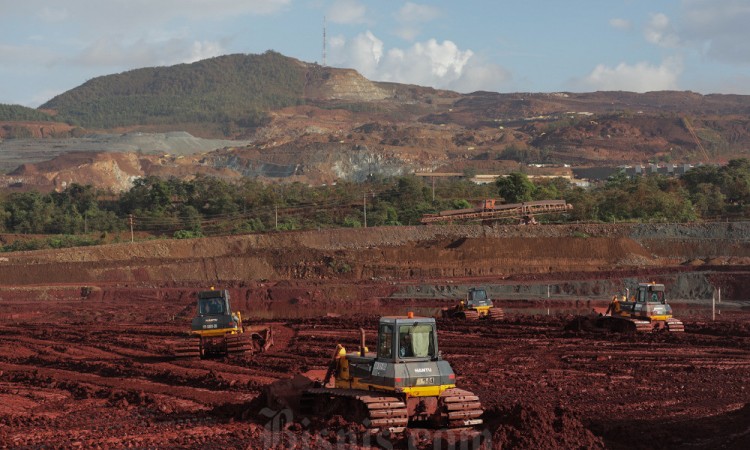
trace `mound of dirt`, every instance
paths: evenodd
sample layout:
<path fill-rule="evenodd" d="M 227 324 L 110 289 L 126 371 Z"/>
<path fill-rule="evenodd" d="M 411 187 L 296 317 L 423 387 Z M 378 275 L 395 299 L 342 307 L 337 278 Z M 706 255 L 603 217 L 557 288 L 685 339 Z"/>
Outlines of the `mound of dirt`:
<path fill-rule="evenodd" d="M 497 449 L 508 448 L 533 448 L 540 449 L 563 448 L 584 448 L 588 449 L 605 448 L 603 440 L 594 435 L 580 420 L 574 413 L 560 406 L 554 408 L 544 405 L 518 402 L 507 408 L 496 408 L 485 412 L 485 424 L 490 426 L 492 433 L 492 446 Z"/>

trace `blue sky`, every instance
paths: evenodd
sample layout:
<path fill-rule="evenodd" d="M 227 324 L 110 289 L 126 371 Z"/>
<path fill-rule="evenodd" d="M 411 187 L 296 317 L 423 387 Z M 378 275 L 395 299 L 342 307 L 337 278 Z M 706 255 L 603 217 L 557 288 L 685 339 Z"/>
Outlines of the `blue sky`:
<path fill-rule="evenodd" d="M 617 90 L 640 92 L 659 90 L 689 90 L 705 94 L 720 93 L 750 94 L 750 0 L 474 0 L 401 1 L 387 0 L 0 0 L 0 102 L 36 106 L 95 77 L 142 67 L 173 65 L 231 53 L 261 53 L 270 49 L 304 61 L 322 63 L 324 16 L 327 24 L 327 65 L 353 68 L 372 80 L 401 82 L 459 91 L 538 92 Z"/>

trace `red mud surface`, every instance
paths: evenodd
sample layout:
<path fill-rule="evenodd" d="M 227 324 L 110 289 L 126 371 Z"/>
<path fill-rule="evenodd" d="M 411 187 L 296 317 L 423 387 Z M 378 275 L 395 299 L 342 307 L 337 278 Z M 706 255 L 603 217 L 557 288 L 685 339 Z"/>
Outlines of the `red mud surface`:
<path fill-rule="evenodd" d="M 206 360 L 174 360 L 170 355 L 171 346 L 184 336 L 194 311 L 194 290 L 207 287 L 203 279 L 178 283 L 169 280 L 123 281 L 70 280 L 70 284 L 60 283 L 61 273 L 49 273 L 54 282 L 19 285 L 4 284 L 0 293 L 0 448 L 360 448 L 369 443 L 402 448 L 449 448 L 453 436 L 418 429 L 386 442 L 362 433 L 361 427 L 339 420 L 309 422 L 293 417 L 283 426 L 273 411 L 265 410 L 261 393 L 268 384 L 300 374 L 321 376 L 337 342 L 353 350 L 359 341 L 359 327 L 366 329 L 368 344 L 373 348 L 378 315 L 413 308 L 420 300 L 384 298 L 394 292 L 397 280 L 348 280 L 329 277 L 231 281 L 233 302 L 253 324 L 271 323 L 276 344 L 267 353 Z M 546 315 L 535 314 L 521 297 L 498 300 L 507 307 L 506 321 L 472 323 L 438 320 L 440 348 L 457 373 L 457 385 L 479 395 L 485 409 L 482 433 L 491 448 L 685 448 L 689 449 L 750 448 L 750 308 L 727 306 L 715 322 L 693 303 L 673 303 L 676 315 L 686 323 L 686 332 L 631 335 L 565 331 L 570 315 L 561 296 Z M 28 253 L 8 256 L 9 265 L 17 258 L 50 270 L 55 265 L 47 262 L 58 257 L 60 270 L 75 272 L 76 266 L 61 254 Z M 585 279 L 585 262 L 571 268 L 571 279 Z M 80 257 L 83 269 L 96 271 L 92 256 Z M 119 270 L 134 271 L 139 261 L 130 261 Z M 588 283 L 593 298 L 604 287 Z M 114 274 L 116 265 L 110 261 L 100 267 Z M 15 265 L 4 274 L 22 273 L 24 266 Z M 637 268 L 621 268 L 623 276 L 633 276 Z M 536 268 L 530 278 L 545 278 Z M 419 280 L 406 278 L 398 282 L 416 284 Z M 441 283 L 460 281 L 442 277 Z"/>
<path fill-rule="evenodd" d="M 345 433 L 345 442 L 363 443 L 365 438 L 353 425 L 347 423 L 296 425 L 271 435 L 272 419 L 260 413 L 263 404 L 256 400 L 264 385 L 285 377 L 324 369 L 336 342 L 354 349 L 358 340 L 358 327 L 375 330 L 378 316 L 368 315 L 275 321 L 274 326 L 276 345 L 266 354 L 210 360 L 172 360 L 168 346 L 181 337 L 193 299 L 176 291 L 171 295 L 91 302 L 57 299 L 40 306 L 45 312 L 0 319 L 0 445 L 21 448 L 58 447 L 113 448 L 127 447 L 260 448 L 276 442 L 323 448 L 336 441 L 334 433 L 321 437 L 328 430 Z M 480 395 L 485 409 L 485 426 L 495 448 L 747 448 L 750 443 L 750 387 L 746 387 L 750 366 L 750 320 L 745 316 L 714 323 L 688 321 L 686 334 L 616 335 L 564 332 L 565 316 L 512 315 L 504 322 L 471 324 L 439 321 L 440 346 L 457 373 L 459 385 Z M 433 434 L 415 432 L 415 441 L 430 449 Z M 393 443 L 406 449 L 408 442 L 403 438 Z M 367 335 L 374 347 L 374 333 Z"/>

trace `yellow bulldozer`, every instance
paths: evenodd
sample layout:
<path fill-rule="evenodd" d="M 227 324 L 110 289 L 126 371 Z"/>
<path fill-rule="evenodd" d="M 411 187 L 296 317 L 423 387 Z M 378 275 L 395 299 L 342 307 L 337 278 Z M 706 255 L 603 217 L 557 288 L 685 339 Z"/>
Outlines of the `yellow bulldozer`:
<path fill-rule="evenodd" d="M 197 314 L 192 320 L 192 324 L 189 336 L 182 342 L 175 346 L 173 353 L 177 358 L 222 356 L 258 352 L 263 352 L 273 345 L 272 329 L 268 326 L 250 327 L 243 325 L 241 312 L 231 310 L 230 297 L 228 290 L 212 290 L 197 292 Z"/>
<path fill-rule="evenodd" d="M 266 398 L 272 408 L 296 404 L 302 416 L 326 419 L 340 415 L 347 421 L 361 424 L 371 432 L 399 433 L 412 426 L 418 427 L 474 431 L 473 428 L 483 423 L 482 419 L 483 409 L 479 398 L 471 392 L 456 387 L 456 376 L 448 361 L 444 360 L 439 352 L 435 318 L 416 317 L 410 313 L 405 316 L 389 316 L 380 318 L 376 352 L 371 353 L 365 345 L 365 332 L 361 329 L 361 343 L 358 351 L 348 353 L 342 345 L 337 345 L 324 380 L 315 382 L 311 380 L 292 397 L 281 385 L 276 389 L 272 386 L 266 390 Z M 281 402 L 273 393 L 283 393 L 288 396 Z"/>
<path fill-rule="evenodd" d="M 635 332 L 668 331 L 673 332 L 684 332 L 684 324 L 672 316 L 672 307 L 668 304 L 665 292 L 665 285 L 652 282 L 648 283 L 639 283 L 635 292 L 630 299 L 626 294 L 622 297 L 614 296 L 604 313 L 593 312 L 588 316 L 577 318 L 566 328 L 598 331 Z"/>
<path fill-rule="evenodd" d="M 455 306 L 441 309 L 441 314 L 443 318 L 473 321 L 483 319 L 500 320 L 504 320 L 505 316 L 502 308 L 494 306 L 493 301 L 489 298 L 485 289 L 481 288 L 470 288 L 467 293 L 466 298 L 461 300 Z"/>

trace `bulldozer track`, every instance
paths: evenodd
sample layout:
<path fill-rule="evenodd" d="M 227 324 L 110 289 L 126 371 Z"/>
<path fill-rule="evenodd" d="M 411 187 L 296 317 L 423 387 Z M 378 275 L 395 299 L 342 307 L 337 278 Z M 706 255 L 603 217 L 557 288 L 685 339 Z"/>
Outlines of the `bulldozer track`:
<path fill-rule="evenodd" d="M 468 311 L 464 311 L 464 316 L 467 321 L 478 321 L 480 317 L 478 312 L 473 310 L 466 310 Z"/>
<path fill-rule="evenodd" d="M 674 318 L 669 318 L 671 319 L 667 319 L 667 329 L 671 332 L 684 332 L 684 326 L 683 322 L 679 320 Z"/>
<path fill-rule="evenodd" d="M 440 396 L 439 401 L 441 408 L 441 414 L 444 421 L 442 425 L 451 428 L 458 428 L 473 427 L 482 424 L 483 420 L 480 418 L 484 412 L 480 402 L 479 397 L 472 392 L 457 388 L 446 389 Z"/>
<path fill-rule="evenodd" d="M 270 327 L 259 331 L 247 331 L 243 333 L 233 334 L 228 334 L 223 336 L 224 342 L 223 347 L 227 355 L 235 355 L 250 354 L 258 352 L 264 352 L 273 345 L 273 339 Z M 185 341 L 174 345 L 172 353 L 175 358 L 192 358 L 204 356 L 201 347 L 201 340 L 197 337 L 185 338 Z"/>
<path fill-rule="evenodd" d="M 409 419 L 406 405 L 402 399 L 394 396 L 380 395 L 369 391 L 325 388 L 312 388 L 304 391 L 300 403 L 300 410 L 303 415 L 318 415 L 322 410 L 330 415 L 337 414 L 349 420 L 361 423 L 372 431 L 387 430 L 391 432 L 402 432 L 408 424 Z"/>
<path fill-rule="evenodd" d="M 186 338 L 185 341 L 178 344 L 173 348 L 173 356 L 177 358 L 196 358 L 201 356 L 200 343 L 199 339 L 195 338 Z"/>
<path fill-rule="evenodd" d="M 663 330 L 671 332 L 684 332 L 684 324 L 678 319 L 671 318 L 664 321 L 658 321 L 654 322 L 643 320 L 630 320 L 635 324 L 637 332 L 648 332 L 661 331 Z"/>
<path fill-rule="evenodd" d="M 621 317 L 603 316 L 595 319 L 591 319 L 584 317 L 578 318 L 578 328 L 583 329 L 598 329 L 603 331 L 648 333 L 661 331 L 676 332 L 684 332 L 684 325 L 680 320 L 672 318 L 662 321 L 653 321 Z"/>
<path fill-rule="evenodd" d="M 494 307 L 489 310 L 489 318 L 492 320 L 504 320 L 505 318 L 505 314 L 503 308 Z"/>
<path fill-rule="evenodd" d="M 244 333 L 242 334 L 228 335 L 225 337 L 227 353 L 230 354 L 242 354 L 248 352 L 253 352 L 254 348 L 252 339 L 250 335 Z"/>

